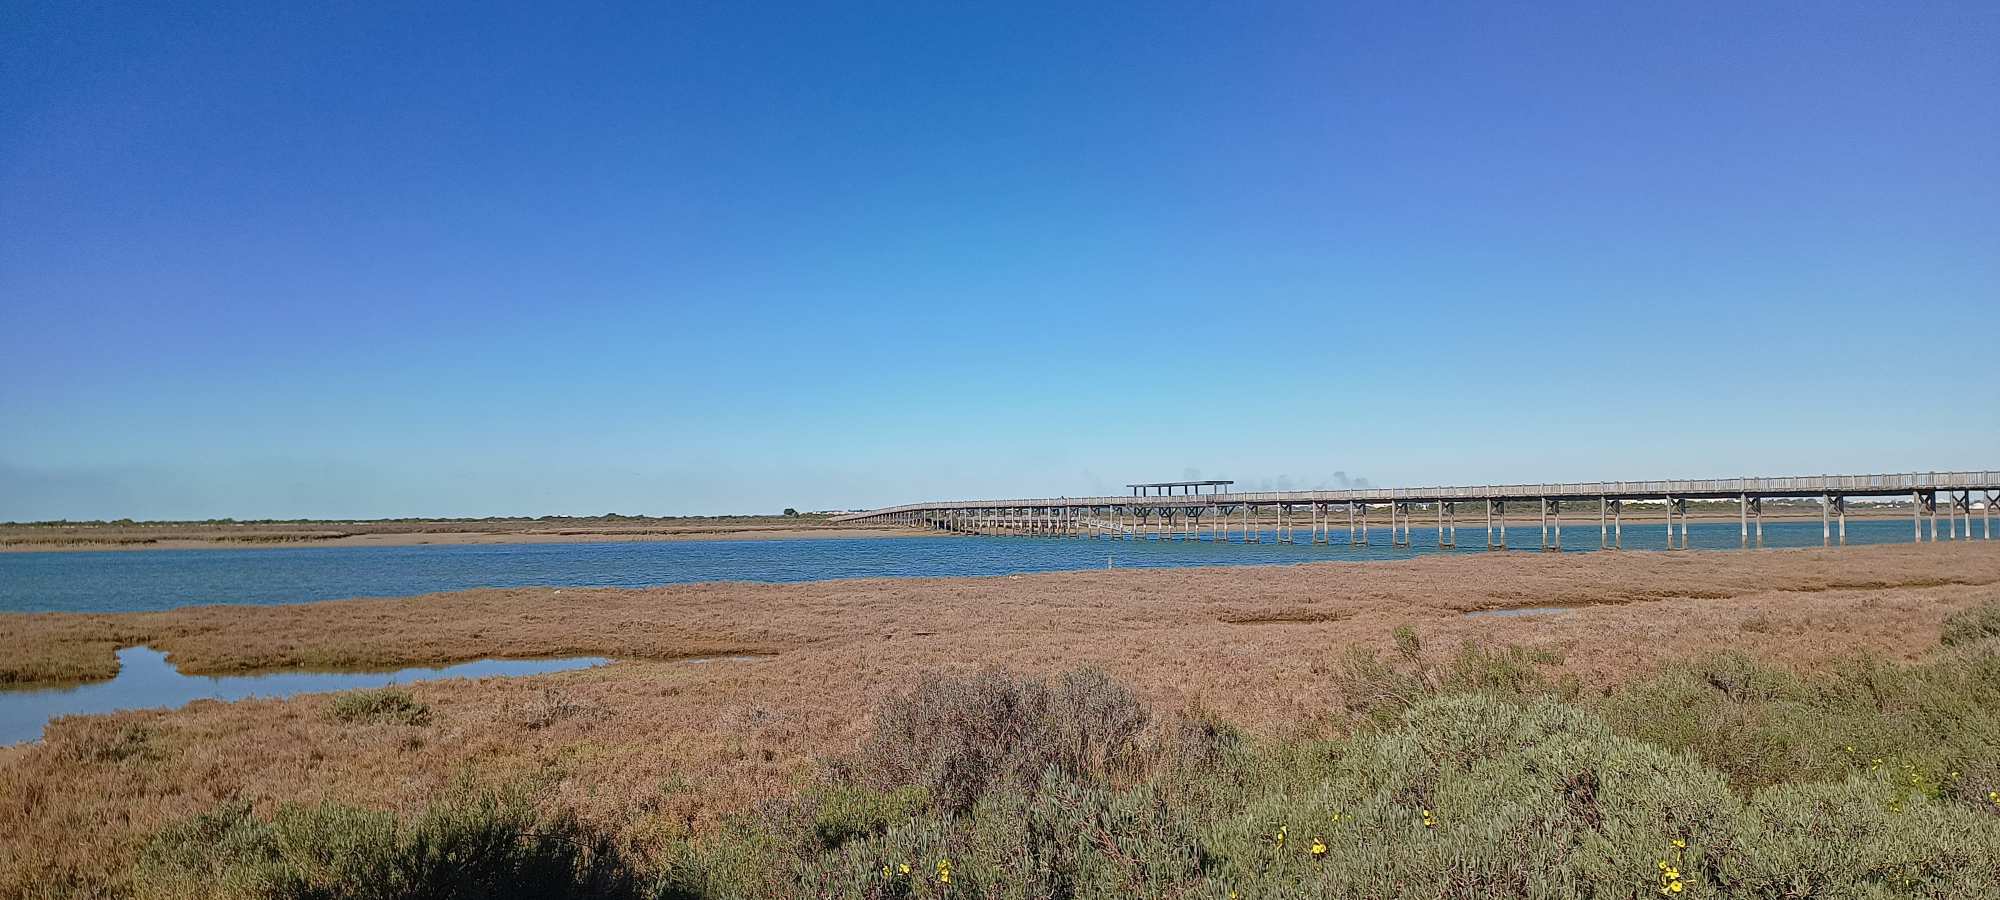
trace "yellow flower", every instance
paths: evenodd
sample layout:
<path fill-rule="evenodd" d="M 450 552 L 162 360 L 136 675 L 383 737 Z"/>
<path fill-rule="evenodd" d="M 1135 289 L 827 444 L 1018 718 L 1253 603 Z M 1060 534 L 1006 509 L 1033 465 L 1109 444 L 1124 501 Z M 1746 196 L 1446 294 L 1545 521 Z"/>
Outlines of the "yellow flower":
<path fill-rule="evenodd" d="M 1664 860 L 1660 860 L 1656 862 L 1656 866 L 1659 870 L 1664 871 L 1668 868 L 1668 863 Z"/>
<path fill-rule="evenodd" d="M 1681 876 L 1677 869 L 1671 868 L 1667 868 L 1665 875 L 1670 880 L 1676 880 Z"/>
<path fill-rule="evenodd" d="M 1313 856 L 1320 856 L 1325 854 L 1327 850 L 1326 845 L 1318 838 L 1314 838 L 1310 851 Z"/>
<path fill-rule="evenodd" d="M 907 863 L 901 863 L 898 867 L 899 873 L 905 875 L 909 875 L 911 871 L 911 866 Z"/>
<path fill-rule="evenodd" d="M 1668 886 L 1670 891 L 1677 894 L 1683 890 L 1683 884 L 1679 881 L 1673 881 Z"/>
<path fill-rule="evenodd" d="M 1678 849 L 1684 849 L 1686 846 L 1685 840 L 1676 838 L 1672 842 L 1673 846 Z"/>

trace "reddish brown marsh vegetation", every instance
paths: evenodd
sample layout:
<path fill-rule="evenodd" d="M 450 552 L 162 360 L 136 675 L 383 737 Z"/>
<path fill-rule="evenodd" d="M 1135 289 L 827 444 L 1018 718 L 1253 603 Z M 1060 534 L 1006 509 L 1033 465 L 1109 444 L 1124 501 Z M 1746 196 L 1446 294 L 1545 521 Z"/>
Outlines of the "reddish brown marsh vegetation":
<path fill-rule="evenodd" d="M 1342 708 L 1335 671 L 1352 646 L 1389 648 L 1392 628 L 1409 623 L 1430 647 L 1478 641 L 1554 650 L 1586 688 L 1599 688 L 1687 655 L 1728 647 L 1808 667 L 1862 652 L 1903 660 L 1936 646 L 1945 616 L 2000 597 L 2000 548 L 1977 544 L 1685 554 L 1471 555 L 1400 562 L 1193 570 L 1120 570 L 982 579 L 878 580 L 784 585 L 706 584 L 631 591 L 523 589 L 276 607 L 207 607 L 152 614 L 0 617 L 0 656 L 19 679 L 43 676 L 17 660 L 70 661 L 69 671 L 107 666 L 117 644 L 143 641 L 170 652 L 181 667 L 208 672 L 282 665 L 394 665 L 498 655 L 602 654 L 628 660 L 602 669 L 529 679 L 415 684 L 407 691 L 430 712 L 421 724 L 341 721 L 326 714 L 327 697 L 221 704 L 58 722 L 42 744 L 0 757 L 0 896 L 49 885 L 109 890 L 146 833 L 235 797 L 260 806 L 330 797 L 385 808 L 412 809 L 463 771 L 493 780 L 533 778 L 592 819 L 636 841 L 671 837 L 786 788 L 822 754 L 855 747 L 879 698 L 927 672 L 994 665 L 1043 674 L 1096 665 L 1164 709 L 1199 704 L 1259 733 L 1312 730 Z M 1467 619 L 1471 609 L 1553 605 L 1578 607 L 1558 615 Z M 772 654 L 761 660 L 689 664 L 676 658 L 743 652 Z"/>

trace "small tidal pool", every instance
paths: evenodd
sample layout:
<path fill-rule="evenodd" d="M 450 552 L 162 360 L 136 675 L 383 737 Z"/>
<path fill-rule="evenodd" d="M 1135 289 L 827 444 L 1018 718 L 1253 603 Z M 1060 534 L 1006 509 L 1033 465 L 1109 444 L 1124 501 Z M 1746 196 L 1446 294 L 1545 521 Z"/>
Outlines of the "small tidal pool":
<path fill-rule="evenodd" d="M 59 688 L 24 688 L 0 690 L 0 745 L 38 740 L 49 720 L 64 715 L 99 714 L 139 708 L 177 708 L 198 699 L 232 701 L 255 697 L 282 698 L 304 693 L 340 691 L 438 679 L 531 675 L 593 667 L 610 661 L 599 657 L 548 659 L 485 659 L 435 668 L 415 667 L 383 672 L 328 672 L 290 671 L 228 676 L 191 676 L 180 673 L 160 651 L 139 645 L 118 650 L 119 671 L 113 680 Z"/>
<path fill-rule="evenodd" d="M 1476 610 L 1465 612 L 1463 616 L 1472 618 L 1493 617 L 1516 617 L 1568 613 L 1580 608 L 1576 606 L 1533 606 L 1522 607 Z"/>

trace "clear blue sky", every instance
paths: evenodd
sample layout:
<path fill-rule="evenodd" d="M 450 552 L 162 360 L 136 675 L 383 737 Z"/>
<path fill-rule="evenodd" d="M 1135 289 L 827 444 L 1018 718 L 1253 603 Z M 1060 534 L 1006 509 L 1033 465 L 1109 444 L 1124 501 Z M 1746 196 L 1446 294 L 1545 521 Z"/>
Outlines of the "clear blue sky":
<path fill-rule="evenodd" d="M 2000 467 L 2000 8 L 1990 3 L 1348 4 L 648 4 L 597 8 L 261 3 L 11 4 L 0 17 L 0 519 L 724 512 L 862 506 L 947 497 L 1077 495 L 1193 473 L 1271 487 L 1877 471 Z"/>

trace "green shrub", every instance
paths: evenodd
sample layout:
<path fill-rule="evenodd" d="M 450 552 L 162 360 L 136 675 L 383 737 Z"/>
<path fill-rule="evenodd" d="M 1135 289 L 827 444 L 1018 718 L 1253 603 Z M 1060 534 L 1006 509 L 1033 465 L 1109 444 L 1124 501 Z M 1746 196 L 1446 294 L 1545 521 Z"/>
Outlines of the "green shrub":
<path fill-rule="evenodd" d="M 655 900 L 723 900 L 727 898 L 790 897 L 792 883 L 802 861 L 826 852 L 817 838 L 790 816 L 747 815 L 730 817 L 699 838 L 691 838 L 655 850 L 658 867 L 648 894 Z"/>
<path fill-rule="evenodd" d="M 1574 699 L 1581 691 L 1575 678 L 1554 679 L 1539 668 L 1562 662 L 1559 653 L 1513 646 L 1490 648 L 1467 642 L 1450 658 L 1439 662 L 1427 656 L 1415 631 L 1404 625 L 1393 632 L 1397 647 L 1395 657 L 1386 661 L 1370 648 L 1354 648 L 1337 669 L 1333 680 L 1347 711 L 1376 726 L 1391 726 L 1409 709 L 1431 697 L 1455 693 L 1473 693 L 1524 700 L 1543 697 Z"/>
<path fill-rule="evenodd" d="M 1944 622 L 1941 635 L 1941 643 L 1946 646 L 1969 645 L 1985 639 L 2000 637 L 2000 602 L 1986 602 L 1976 607 L 1949 615 Z"/>
<path fill-rule="evenodd" d="M 335 696 L 328 707 L 328 716 L 337 721 L 353 723 L 391 723 L 418 726 L 427 724 L 432 716 L 429 707 L 413 698 L 408 692 L 394 688 L 349 691 Z"/>
<path fill-rule="evenodd" d="M 1734 844 L 1733 820 L 1739 804 L 1721 777 L 1692 758 L 1618 737 L 1597 717 L 1549 699 L 1523 704 L 1477 695 L 1435 697 L 1410 709 L 1397 730 L 1355 738 L 1308 786 L 1258 796 L 1210 833 L 1210 849 L 1219 859 L 1214 878 L 1245 896 L 1629 897 L 1660 887 L 1659 859 L 1673 858 L 1685 892 L 1713 883 L 1709 858 Z"/>
<path fill-rule="evenodd" d="M 2000 741 L 2000 654 L 1941 654 L 1908 667 L 1870 660 L 1851 660 L 1805 678 L 1734 653 L 1674 665 L 1647 679 L 1628 685 L 1594 705 L 1618 733 L 1669 748 L 1690 751 L 1724 773 L 1741 793 L 1785 782 L 1842 780 L 1852 772 L 1869 769 L 1914 770 L 1919 778 L 1935 784 L 1991 758 Z"/>
<path fill-rule="evenodd" d="M 1535 692 L 1567 693 L 1546 680 L 1484 677 L 1493 659 L 1506 671 L 1528 658 L 1503 651 L 1460 655 L 1472 664 L 1389 670 L 1434 685 L 1391 724 L 1343 740 L 1225 741 L 1195 766 L 1161 766 L 1140 783 L 1123 789 L 1052 766 L 1041 778 L 997 780 L 964 810 L 934 809 L 852 838 L 794 858 L 795 882 L 745 896 L 942 897 L 948 894 L 1003 897 L 1465 897 L 1627 898 L 1665 894 L 1681 897 L 1981 897 L 2000 884 L 2000 806 L 1983 797 L 1987 768 L 1939 781 L 1909 763 L 1842 763 L 1832 781 L 1770 788 L 1745 797 L 1698 756 L 1623 736 L 1592 710 Z M 1686 670 L 1704 694 L 1768 710 L 1841 709 L 1858 718 L 1858 695 L 1872 691 L 1885 716 L 1962 723 L 1960 704 L 1935 695 L 1981 682 L 1969 668 L 1889 672 L 1857 662 L 1818 682 L 1728 657 Z M 1966 702 L 1992 708 L 1991 696 L 1975 692 Z"/>
<path fill-rule="evenodd" d="M 814 834 L 823 848 L 836 848 L 852 840 L 886 832 L 893 824 L 909 819 L 927 800 L 920 788 L 906 787 L 890 791 L 882 791 L 858 785 L 836 783 L 824 789 L 811 799 Z"/>
<path fill-rule="evenodd" d="M 455 900 L 512 897 L 622 897 L 634 894 L 632 876 L 615 847 L 568 815 L 543 815 L 519 792 L 478 791 L 459 786 L 410 822 L 388 813 L 330 803 L 283 806 L 268 822 L 254 817 L 248 804 L 230 804 L 158 833 L 145 848 L 132 878 L 136 895 L 143 898 L 229 897 L 251 900 L 399 900 L 404 897 Z"/>
<path fill-rule="evenodd" d="M 1723 858 L 1721 868 L 1735 896 L 1764 898 L 1823 897 L 1990 897 L 2000 893 L 2000 831 L 1991 815 L 1943 802 L 1884 773 L 1856 774 L 1841 782 L 1786 785 L 1761 790 L 1750 803 L 1741 848 Z"/>
<path fill-rule="evenodd" d="M 1029 791 L 1012 785 L 989 792 L 966 814 L 934 812 L 805 862 L 789 895 L 867 898 L 964 896 L 1002 898 L 1108 898 L 1168 896 L 1200 881 L 1201 857 L 1190 811 L 1172 809 L 1146 787 L 1117 791 L 1051 771 Z"/>

